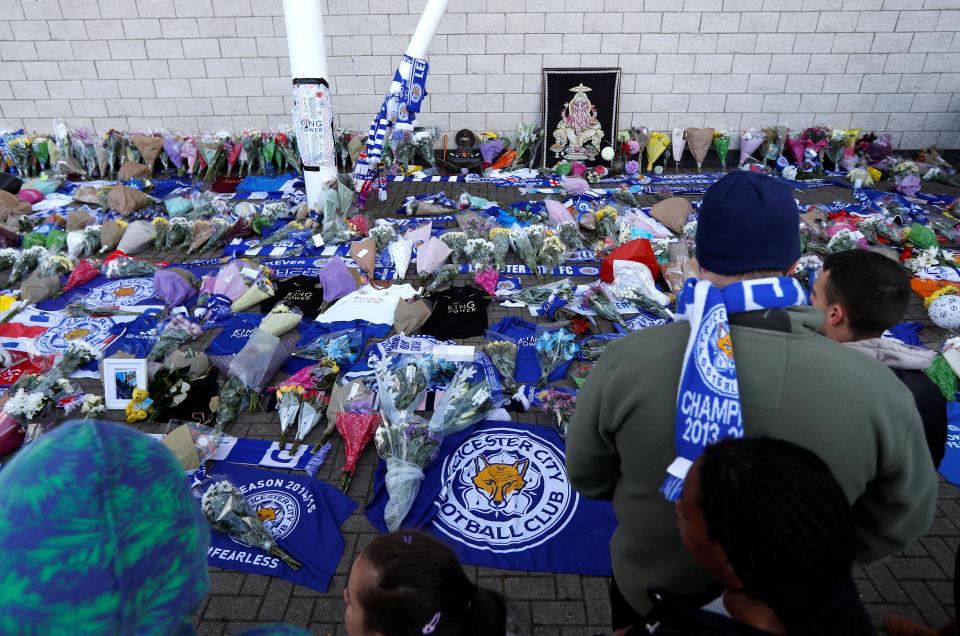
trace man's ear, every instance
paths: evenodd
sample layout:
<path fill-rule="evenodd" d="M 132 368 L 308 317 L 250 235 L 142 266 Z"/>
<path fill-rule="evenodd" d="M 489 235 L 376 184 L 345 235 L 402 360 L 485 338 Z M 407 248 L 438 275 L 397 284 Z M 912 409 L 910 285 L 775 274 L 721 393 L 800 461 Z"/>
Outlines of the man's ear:
<path fill-rule="evenodd" d="M 837 303 L 828 305 L 826 313 L 826 323 L 832 326 L 839 325 L 845 321 L 846 315 L 844 307 Z"/>

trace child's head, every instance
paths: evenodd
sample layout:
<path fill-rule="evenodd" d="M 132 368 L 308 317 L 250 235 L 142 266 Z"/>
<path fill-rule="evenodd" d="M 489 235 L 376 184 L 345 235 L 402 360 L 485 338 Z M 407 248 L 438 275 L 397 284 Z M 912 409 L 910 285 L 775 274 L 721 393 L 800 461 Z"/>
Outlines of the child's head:
<path fill-rule="evenodd" d="M 349 636 L 402 636 L 471 634 L 499 636 L 505 633 L 505 602 L 499 594 L 477 586 L 470 581 L 452 550 L 430 535 L 417 531 L 399 531 L 376 537 L 354 562 L 344 594 L 345 608 L 344 622 Z"/>
<path fill-rule="evenodd" d="M 853 560 L 854 530 L 850 506 L 828 466 L 814 453 L 790 442 L 770 438 L 729 439 L 707 448 L 687 474 L 682 498 L 677 503 L 678 523 L 683 541 L 690 555 L 729 590 L 742 593 L 772 608 L 791 633 L 856 634 L 869 622 L 857 600 L 857 594 L 850 577 Z"/>

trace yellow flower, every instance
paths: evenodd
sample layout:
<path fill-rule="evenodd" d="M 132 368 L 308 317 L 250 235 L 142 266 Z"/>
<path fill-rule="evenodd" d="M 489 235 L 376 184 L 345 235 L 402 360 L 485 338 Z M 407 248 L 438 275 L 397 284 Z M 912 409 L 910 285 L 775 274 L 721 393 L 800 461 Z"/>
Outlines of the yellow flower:
<path fill-rule="evenodd" d="M 6 295 L 0 295 L 0 311 L 8 311 L 18 299 L 14 296 L 4 294 Z"/>
<path fill-rule="evenodd" d="M 489 234 L 490 239 L 492 239 L 496 236 L 503 234 L 509 235 L 510 231 L 508 229 L 504 228 L 497 227 L 492 229 Z"/>
<path fill-rule="evenodd" d="M 957 288 L 947 285 L 935 291 L 926 298 L 924 299 L 923 303 L 925 309 L 929 309 L 929 306 L 938 298 L 948 295 L 954 295 L 958 294 Z"/>
<path fill-rule="evenodd" d="M 129 224 L 128 222 L 121 219 L 116 219 L 117 224 L 122 228 L 126 228 Z"/>
<path fill-rule="evenodd" d="M 616 209 L 611 206 L 606 206 L 597 211 L 595 217 L 597 221 L 599 221 L 609 216 L 614 220 L 618 219 L 618 215 Z"/>
<path fill-rule="evenodd" d="M 882 173 L 877 169 L 873 167 L 867 167 L 867 171 L 869 175 L 874 182 L 874 183 L 878 183 L 882 178 Z"/>

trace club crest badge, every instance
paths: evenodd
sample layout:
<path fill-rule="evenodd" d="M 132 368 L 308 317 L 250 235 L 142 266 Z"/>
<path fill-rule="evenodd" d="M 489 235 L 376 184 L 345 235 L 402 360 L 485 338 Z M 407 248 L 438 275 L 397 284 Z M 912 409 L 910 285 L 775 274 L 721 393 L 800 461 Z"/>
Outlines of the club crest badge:
<path fill-rule="evenodd" d="M 562 451 L 538 436 L 513 429 L 492 428 L 472 436 L 446 458 L 443 468 L 444 487 L 436 503 L 438 513 L 433 522 L 435 527 L 452 539 L 474 548 L 499 552 L 514 552 L 540 545 L 564 529 L 576 512 L 579 497 L 568 483 Z"/>
<path fill-rule="evenodd" d="M 245 498 L 271 536 L 278 540 L 285 538 L 295 529 L 300 515 L 300 507 L 296 497 L 280 490 L 265 490 L 246 494 Z"/>
<path fill-rule="evenodd" d="M 152 279 L 146 278 L 122 279 L 111 281 L 92 290 L 86 298 L 86 304 L 96 307 L 127 307 L 137 305 L 154 297 L 155 293 Z"/>
<path fill-rule="evenodd" d="M 702 317 L 703 325 L 698 331 L 697 341 L 693 349 L 696 353 L 696 368 L 703 382 L 718 394 L 730 398 L 735 398 L 739 395 L 732 342 L 729 330 L 725 325 L 725 308 L 717 305 Z"/>
<path fill-rule="evenodd" d="M 115 322 L 109 317 L 68 317 L 39 336 L 35 342 L 37 352 L 43 355 L 59 354 L 67 350 L 71 342 L 81 340 L 94 347 L 100 349 L 112 336 L 111 330 L 115 326 Z"/>

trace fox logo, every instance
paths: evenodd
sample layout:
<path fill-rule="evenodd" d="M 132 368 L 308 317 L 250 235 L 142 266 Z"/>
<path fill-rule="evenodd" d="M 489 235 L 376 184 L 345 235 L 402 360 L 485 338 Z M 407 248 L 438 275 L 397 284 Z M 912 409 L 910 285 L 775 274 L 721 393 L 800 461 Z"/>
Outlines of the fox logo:
<path fill-rule="evenodd" d="M 258 519 L 262 522 L 273 521 L 277 521 L 276 509 L 268 507 L 262 507 L 257 512 Z"/>
<path fill-rule="evenodd" d="M 717 330 L 717 345 L 720 350 L 726 357 L 730 361 L 733 357 L 732 339 L 729 330 L 725 329 L 722 325 L 718 325 Z"/>
<path fill-rule="evenodd" d="M 494 508 L 503 508 L 511 494 L 520 492 L 526 484 L 524 477 L 529 466 L 529 459 L 523 459 L 513 464 L 489 463 L 484 456 L 480 455 L 476 460 L 477 475 L 473 478 L 473 482 L 477 488 L 488 496 L 491 504 Z"/>

